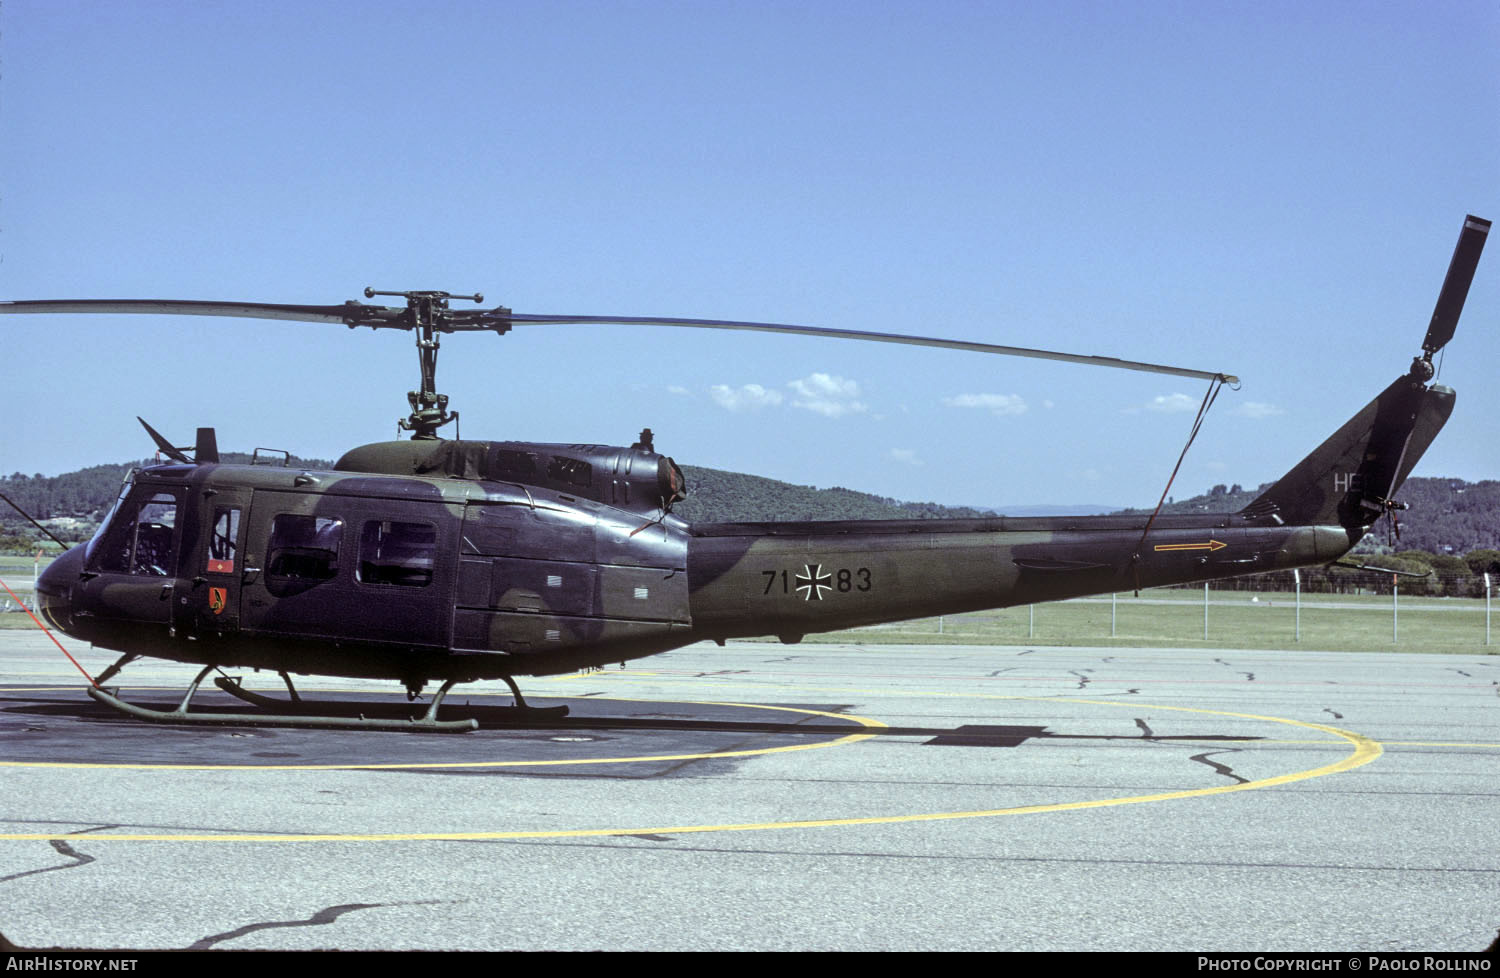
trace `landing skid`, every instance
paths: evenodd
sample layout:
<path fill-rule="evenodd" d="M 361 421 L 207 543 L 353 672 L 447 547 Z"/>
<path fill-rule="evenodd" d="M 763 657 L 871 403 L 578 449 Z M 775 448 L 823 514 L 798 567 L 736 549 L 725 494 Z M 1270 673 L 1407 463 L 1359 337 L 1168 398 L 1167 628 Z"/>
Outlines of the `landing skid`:
<path fill-rule="evenodd" d="M 159 723 L 335 729 L 461 733 L 479 729 L 479 722 L 474 719 L 439 721 L 436 714 L 448 692 L 462 680 L 446 679 L 421 717 L 398 718 L 317 716 L 306 712 L 311 708 L 301 699 L 286 672 L 279 673 L 287 687 L 290 700 L 281 701 L 244 688 L 238 679 L 225 676 L 215 677 L 215 683 L 221 690 L 262 709 L 294 711 L 289 713 L 237 714 L 190 712 L 189 705 L 202 682 L 216 667 L 210 664 L 201 670 L 189 686 L 177 707 L 169 711 L 151 709 L 126 702 L 118 696 L 118 691 L 92 685 L 87 691 L 93 699 L 136 718 Z M 503 677 L 514 693 L 515 707 L 499 708 L 506 722 L 518 723 L 555 720 L 568 715 L 568 706 L 538 708 L 527 706 L 512 677 Z M 137 656 L 127 655 L 105 671 L 101 679 L 112 677 Z"/>
<path fill-rule="evenodd" d="M 289 709 L 299 712 L 308 709 L 285 672 L 280 672 L 280 676 L 287 687 L 290 700 L 279 700 L 243 687 L 238 677 L 216 676 L 214 682 L 219 689 L 248 703 L 266 709 Z M 490 708 L 488 712 L 496 714 L 504 721 L 514 723 L 560 719 L 568 715 L 569 707 L 565 705 L 550 707 L 534 707 L 527 704 L 512 677 L 502 677 L 511 688 L 517 704 L 511 707 Z M 433 717 L 440 701 L 458 681 L 450 679 L 441 687 L 429 709 L 429 715 Z"/>

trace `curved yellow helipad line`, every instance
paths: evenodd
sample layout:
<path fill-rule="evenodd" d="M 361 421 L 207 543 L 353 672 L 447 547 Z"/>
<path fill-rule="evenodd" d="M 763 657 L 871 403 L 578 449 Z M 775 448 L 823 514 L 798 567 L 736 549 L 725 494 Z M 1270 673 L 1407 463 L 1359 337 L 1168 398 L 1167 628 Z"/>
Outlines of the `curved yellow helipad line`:
<path fill-rule="evenodd" d="M 542 760 L 421 762 L 300 764 L 161 764 L 102 762 L 0 761 L 0 767 L 36 767 L 56 769 L 169 770 L 176 771 L 208 770 L 221 771 L 292 771 L 510 768 L 556 766 L 598 765 L 745 757 L 819 749 L 849 744 L 873 737 L 876 733 L 852 733 L 832 739 L 815 743 L 715 752 Z M 664 702 L 673 704 L 726 707 L 786 712 L 849 721 L 871 730 L 877 730 L 889 726 L 880 721 L 854 715 L 782 706 L 709 701 L 664 701 L 617 697 L 589 697 L 594 700 L 608 700 L 616 702 Z M 1 833 L 0 839 L 15 838 Z"/>
<path fill-rule="evenodd" d="M 1288 725 L 1330 734 L 1348 743 L 1354 751 L 1339 761 L 1318 767 L 1238 784 L 1084 801 L 1034 805 L 997 809 L 767 822 L 526 831 L 338 834 L 86 834 L 89 841 L 244 842 L 321 842 L 476 841 L 575 838 L 613 836 L 656 835 L 895 824 L 1048 813 L 1168 801 L 1225 794 L 1277 786 L 1347 771 L 1374 762 L 1384 751 L 1379 743 L 1360 734 L 1321 724 L 1269 716 L 1197 708 L 1063 698 L 988 696 L 978 698 L 1043 702 L 1066 702 L 1085 705 L 1142 708 L 1228 717 Z M 0 834 L 0 840 L 46 840 L 79 838 L 76 833 L 30 833 L 22 834 Z M 704 755 L 710 757 L 736 756 L 729 753 Z M 851 735 L 864 739 L 874 734 Z"/>

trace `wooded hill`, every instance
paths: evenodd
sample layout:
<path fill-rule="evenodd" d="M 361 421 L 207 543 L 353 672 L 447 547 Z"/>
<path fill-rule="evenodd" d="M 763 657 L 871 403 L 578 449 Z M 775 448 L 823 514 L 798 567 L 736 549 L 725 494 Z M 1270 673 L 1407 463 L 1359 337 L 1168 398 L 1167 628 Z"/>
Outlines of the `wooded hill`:
<path fill-rule="evenodd" d="M 841 488 L 817 489 L 746 474 L 684 465 L 690 495 L 673 512 L 687 521 L 861 520 L 868 519 L 956 518 L 992 515 L 986 510 L 926 503 L 911 503 Z M 1398 516 L 1400 539 L 1393 538 L 1384 519 L 1357 549 L 1362 554 L 1416 551 L 1457 557 L 1479 550 L 1500 549 L 1500 481 L 1488 480 L 1475 483 L 1439 478 L 1414 478 L 1407 481 L 1399 496 L 1412 507 Z M 132 466 L 148 462 L 96 466 L 52 477 L 16 473 L 0 480 L 0 490 L 37 519 L 56 521 L 48 526 L 66 541 L 86 540 L 113 503 L 123 478 Z M 1237 511 L 1262 491 L 1219 485 L 1202 495 L 1167 503 L 1163 512 L 1177 513 Z M 0 503 L 0 551 L 25 552 L 42 536 L 14 511 Z M 292 458 L 291 464 L 300 468 L 331 469 L 329 460 Z M 248 454 L 224 453 L 224 462 L 249 462 Z M 1130 514 L 1148 510 L 1121 510 Z"/>
<path fill-rule="evenodd" d="M 134 468 L 158 464 L 161 460 L 150 458 L 145 460 L 95 466 L 52 477 L 37 474 L 29 476 L 19 472 L 0 479 L 0 491 L 33 518 L 48 522 L 48 529 L 67 542 L 81 542 L 88 539 L 114 503 L 126 475 Z M 40 540 L 46 540 L 45 550 L 56 546 L 10 506 L 0 500 L 0 553 L 30 552 Z M 322 459 L 303 459 L 293 455 L 289 464 L 300 468 L 331 469 L 334 462 Z M 245 453 L 225 452 L 220 457 L 225 464 L 248 464 L 253 456 Z"/>
<path fill-rule="evenodd" d="M 825 489 L 791 484 L 757 476 L 693 466 L 682 466 L 688 487 L 688 497 L 674 507 L 674 514 L 689 522 L 745 521 L 876 520 L 927 518 L 969 518 L 993 515 L 991 511 L 965 507 L 952 507 L 931 503 L 909 503 L 838 487 Z"/>

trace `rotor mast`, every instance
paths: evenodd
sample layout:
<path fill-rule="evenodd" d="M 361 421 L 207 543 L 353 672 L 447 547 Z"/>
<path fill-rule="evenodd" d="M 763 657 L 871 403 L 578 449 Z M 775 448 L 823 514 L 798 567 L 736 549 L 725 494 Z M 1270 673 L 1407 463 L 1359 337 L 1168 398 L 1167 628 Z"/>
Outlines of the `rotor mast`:
<path fill-rule="evenodd" d="M 420 390 L 407 392 L 411 412 L 408 418 L 397 422 L 400 430 L 413 431 L 412 440 L 437 440 L 437 429 L 459 418 L 459 413 L 447 411 L 449 397 L 435 390 L 435 374 L 437 354 L 440 347 L 440 333 L 452 330 L 449 299 L 459 299 L 478 303 L 483 301 L 483 294 L 456 295 L 443 291 L 380 291 L 367 286 L 364 290 L 365 297 L 388 296 L 405 298 L 407 305 L 401 325 L 414 331 L 421 375 Z"/>

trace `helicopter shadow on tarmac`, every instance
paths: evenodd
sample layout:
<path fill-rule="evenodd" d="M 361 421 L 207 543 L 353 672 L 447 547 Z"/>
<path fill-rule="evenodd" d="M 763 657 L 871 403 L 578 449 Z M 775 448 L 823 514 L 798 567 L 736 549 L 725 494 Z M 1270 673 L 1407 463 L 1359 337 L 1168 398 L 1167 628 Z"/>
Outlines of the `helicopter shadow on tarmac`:
<path fill-rule="evenodd" d="M 1230 731 L 1190 735 L 1071 733 L 1044 725 L 995 725 L 961 722 L 949 725 L 875 726 L 842 715 L 851 705 L 837 703 L 756 705 L 703 702 L 620 700 L 591 697 L 567 699 L 574 715 L 521 725 L 506 721 L 508 707 L 483 703 L 474 695 L 448 709 L 479 721 L 479 731 L 458 737 L 405 732 L 307 730 L 255 725 L 256 710 L 217 695 L 216 712 L 244 715 L 247 726 L 140 724 L 66 686 L 0 691 L 0 739 L 11 762 L 43 764 L 160 765 L 167 768 L 344 767 L 378 766 L 422 773 L 631 778 L 667 777 L 691 767 L 696 777 L 765 753 L 817 748 L 873 738 L 910 740 L 913 746 L 1013 748 L 1045 742 L 1251 742 L 1263 739 Z M 323 693 L 317 708 L 334 716 L 383 715 L 394 719 L 410 715 L 414 707 L 391 696 L 381 701 L 363 693 Z M 132 699 L 156 707 L 170 707 L 170 690 L 131 690 Z"/>

